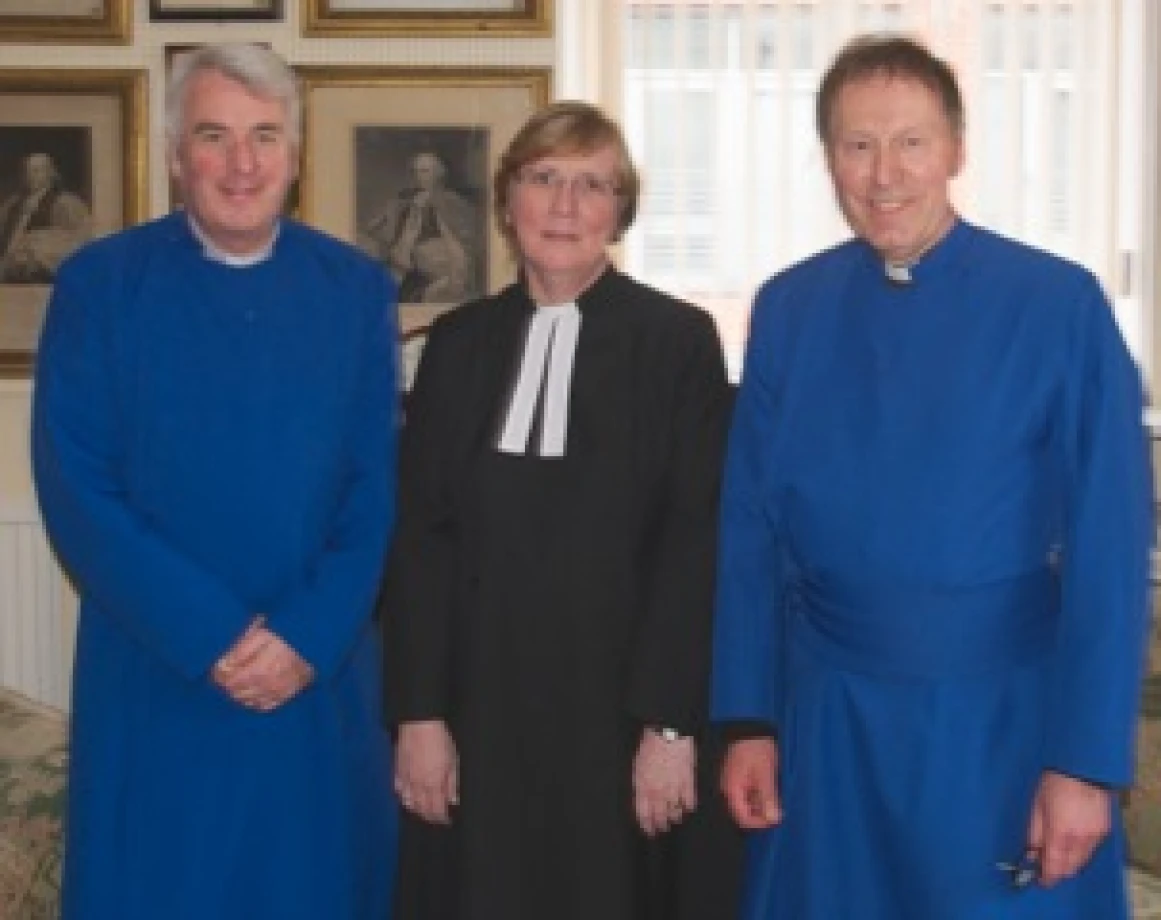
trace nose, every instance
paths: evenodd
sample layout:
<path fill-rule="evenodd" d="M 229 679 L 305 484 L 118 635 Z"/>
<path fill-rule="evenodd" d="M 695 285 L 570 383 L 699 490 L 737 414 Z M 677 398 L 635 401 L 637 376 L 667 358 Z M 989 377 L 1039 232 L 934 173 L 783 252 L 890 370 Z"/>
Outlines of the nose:
<path fill-rule="evenodd" d="M 238 172 L 249 173 L 255 169 L 258 159 L 255 146 L 249 138 L 243 138 L 231 144 L 229 152 L 231 167 Z"/>
<path fill-rule="evenodd" d="M 551 212 L 567 214 L 576 211 L 578 194 L 575 180 L 562 176 L 553 187 L 551 199 Z"/>
<path fill-rule="evenodd" d="M 874 181 L 878 186 L 889 186 L 894 182 L 899 172 L 899 155 L 889 144 L 878 150 L 875 154 L 872 166 L 872 173 Z"/>

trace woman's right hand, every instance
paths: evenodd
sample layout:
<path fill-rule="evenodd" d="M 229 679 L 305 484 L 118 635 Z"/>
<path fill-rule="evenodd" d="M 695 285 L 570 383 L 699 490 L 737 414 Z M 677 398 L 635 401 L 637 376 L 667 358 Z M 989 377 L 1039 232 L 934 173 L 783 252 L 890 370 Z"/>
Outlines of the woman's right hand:
<path fill-rule="evenodd" d="M 443 720 L 422 720 L 402 723 L 399 728 L 396 747 L 394 787 L 404 808 L 427 822 L 442 824 L 451 824 L 450 808 L 458 803 L 458 756 L 453 738 Z"/>

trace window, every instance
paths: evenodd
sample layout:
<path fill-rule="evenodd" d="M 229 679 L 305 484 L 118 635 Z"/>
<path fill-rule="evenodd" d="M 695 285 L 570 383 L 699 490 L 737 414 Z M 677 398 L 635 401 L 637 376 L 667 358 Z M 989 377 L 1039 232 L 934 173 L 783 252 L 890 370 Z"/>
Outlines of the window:
<path fill-rule="evenodd" d="M 1140 109 L 1144 83 L 1139 50 L 1144 0 L 680 0 L 560 0 L 562 46 L 585 41 L 585 28 L 599 31 L 599 53 L 566 55 L 561 92 L 595 99 L 620 116 L 644 177 L 644 195 L 638 221 L 625 237 L 622 263 L 631 274 L 707 307 L 717 318 L 733 373 L 739 368 L 751 296 L 768 275 L 849 235 L 833 197 L 814 123 L 814 99 L 821 74 L 839 47 L 858 31 L 893 30 L 917 34 L 955 66 L 966 98 L 968 165 L 952 191 L 965 218 L 1081 262 L 1094 271 L 1115 297 L 1119 320 L 1140 359 L 1146 334 L 1138 275 L 1131 267 L 1140 249 L 1144 158 L 1126 155 L 1126 147 L 1141 146 Z"/>

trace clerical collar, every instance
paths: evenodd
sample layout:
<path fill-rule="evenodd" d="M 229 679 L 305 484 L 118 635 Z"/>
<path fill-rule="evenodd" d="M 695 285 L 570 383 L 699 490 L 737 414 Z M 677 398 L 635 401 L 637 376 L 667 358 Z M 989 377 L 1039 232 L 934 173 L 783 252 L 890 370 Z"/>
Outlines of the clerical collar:
<path fill-rule="evenodd" d="M 905 262 L 893 262 L 887 259 L 883 259 L 883 269 L 886 279 L 894 285 L 909 285 L 915 281 L 915 268 L 931 253 L 942 246 L 953 234 L 960 221 L 956 215 L 944 233 L 911 259 Z"/>
<path fill-rule="evenodd" d="M 901 286 L 910 285 L 916 281 L 916 268 L 920 268 L 920 263 L 927 264 L 937 251 L 947 251 L 947 245 L 952 238 L 957 235 L 957 230 L 962 223 L 958 215 L 953 213 L 951 223 L 947 224 L 947 228 L 937 239 L 933 239 L 924 250 L 913 258 L 901 262 L 882 258 L 882 272 L 890 283 Z M 921 268 L 920 275 L 925 274 Z"/>
<path fill-rule="evenodd" d="M 229 253 L 213 243 L 191 214 L 187 210 L 186 215 L 191 231 L 198 240 L 207 259 L 235 268 L 249 268 L 266 260 L 271 256 L 280 232 L 281 225 L 280 221 L 275 223 L 270 239 L 266 245 L 253 253 L 241 254 Z"/>
<path fill-rule="evenodd" d="M 577 303 L 572 302 L 535 308 L 529 318 L 521 360 L 512 384 L 496 446 L 502 453 L 545 457 L 562 457 L 566 449 L 570 389 L 581 318 Z"/>
<path fill-rule="evenodd" d="M 888 261 L 884 261 L 884 274 L 889 281 L 895 284 L 909 284 L 913 282 L 912 272 L 912 268 L 915 263 L 895 263 Z"/>

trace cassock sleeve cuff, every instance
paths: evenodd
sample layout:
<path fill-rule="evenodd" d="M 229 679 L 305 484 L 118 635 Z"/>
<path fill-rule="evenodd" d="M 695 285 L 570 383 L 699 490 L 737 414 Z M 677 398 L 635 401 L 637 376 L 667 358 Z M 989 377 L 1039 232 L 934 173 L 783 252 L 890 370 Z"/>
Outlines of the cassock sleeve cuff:
<path fill-rule="evenodd" d="M 766 738 L 777 740 L 778 734 L 776 726 L 764 720 L 750 719 L 738 719 L 715 722 L 714 726 L 722 740 L 728 745 L 739 741 Z"/>

